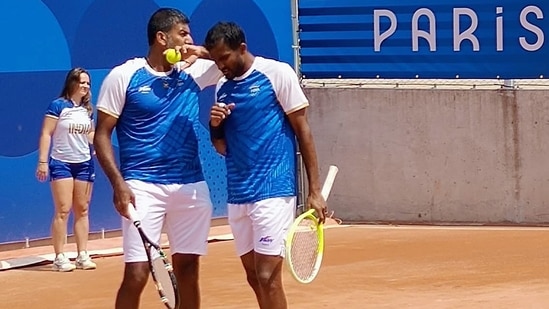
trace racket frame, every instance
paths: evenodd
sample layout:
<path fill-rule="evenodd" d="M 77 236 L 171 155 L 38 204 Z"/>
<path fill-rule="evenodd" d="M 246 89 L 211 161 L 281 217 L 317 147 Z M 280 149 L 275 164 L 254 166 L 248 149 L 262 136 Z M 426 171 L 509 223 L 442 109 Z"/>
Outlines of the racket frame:
<path fill-rule="evenodd" d="M 286 255 L 285 257 L 286 263 L 291 273 L 295 280 L 301 283 L 306 284 L 312 282 L 316 277 L 320 269 L 322 263 L 324 248 L 324 228 L 323 224 L 319 223 L 318 218 L 314 215 L 315 209 L 310 209 L 299 216 L 295 219 L 293 223 L 288 232 L 287 239 L 285 246 Z M 316 232 L 318 240 L 317 252 L 317 256 L 310 276 L 304 279 L 299 277 L 293 266 L 291 262 L 292 252 L 292 240 L 297 230 L 304 227 L 300 227 L 300 223 L 305 219 L 309 219 L 316 223 Z"/>
<path fill-rule="evenodd" d="M 169 261 L 166 255 L 160 246 L 154 242 L 149 239 L 144 232 L 141 226 L 141 222 L 139 220 L 135 220 L 133 223 L 137 230 L 142 240 L 147 256 L 149 268 L 154 283 L 161 300 L 165 307 L 169 309 L 178 309 L 180 304 L 179 293 L 177 284 L 177 280 L 173 271 L 173 266 Z M 172 287 L 174 291 L 175 302 L 175 306 L 171 307 L 169 303 L 169 299 L 166 297 L 165 288 L 158 280 L 157 275 L 153 266 L 153 259 L 151 255 L 151 248 L 154 248 L 158 253 L 170 278 Z M 129 207 L 134 207 L 130 205 Z"/>
<path fill-rule="evenodd" d="M 312 282 L 318 274 L 322 262 L 324 250 L 324 225 L 319 222 L 318 218 L 314 215 L 315 211 L 314 209 L 310 209 L 297 217 L 292 224 L 285 239 L 285 251 L 286 255 L 285 257 L 286 263 L 293 277 L 299 282 L 305 284 Z M 317 223 L 316 229 L 318 241 L 317 254 L 317 258 L 311 274 L 309 278 L 303 279 L 298 276 L 291 262 L 292 250 L 292 240 L 300 224 L 305 219 L 310 219 Z M 328 171 L 325 181 L 321 190 L 321 194 L 325 201 L 328 199 L 330 193 L 336 177 L 340 169 L 335 165 L 330 165 Z"/>

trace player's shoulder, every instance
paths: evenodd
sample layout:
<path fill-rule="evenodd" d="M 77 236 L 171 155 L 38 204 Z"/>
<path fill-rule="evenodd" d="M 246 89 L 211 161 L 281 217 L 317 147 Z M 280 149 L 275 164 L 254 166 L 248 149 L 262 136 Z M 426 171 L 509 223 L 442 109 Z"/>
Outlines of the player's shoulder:
<path fill-rule="evenodd" d="M 113 67 L 109 73 L 110 78 L 126 78 L 130 77 L 138 70 L 146 65 L 146 58 L 134 58 L 128 60 L 123 63 Z"/>
<path fill-rule="evenodd" d="M 59 117 L 64 109 L 69 108 L 73 106 L 72 102 L 62 97 L 59 97 L 50 102 L 46 112 L 47 115 L 55 117 Z"/>
<path fill-rule="evenodd" d="M 50 108 L 53 108 L 61 110 L 61 109 L 74 106 L 73 105 L 72 102 L 62 97 L 61 97 L 54 99 L 50 104 Z"/>
<path fill-rule="evenodd" d="M 291 66 L 288 63 L 273 59 L 256 56 L 254 63 L 256 70 L 269 76 L 272 75 L 284 75 L 290 73 L 296 74 Z"/>
<path fill-rule="evenodd" d="M 211 67 L 215 65 L 215 62 L 213 60 L 198 58 L 198 60 L 197 58 L 193 64 L 194 65 L 199 65 L 207 67 Z"/>
<path fill-rule="evenodd" d="M 276 70 L 285 70 L 289 69 L 293 71 L 292 67 L 287 63 L 282 61 L 270 58 L 266 58 L 258 56 L 256 56 L 256 60 L 255 61 L 257 66 L 263 68 L 272 68 Z"/>
<path fill-rule="evenodd" d="M 119 65 L 114 67 L 113 70 L 120 70 L 124 71 L 131 70 L 135 68 L 140 68 L 145 66 L 147 62 L 145 58 L 139 57 L 135 58 L 129 59 L 123 63 Z"/>
<path fill-rule="evenodd" d="M 52 104 L 61 105 L 70 103 L 69 102 L 69 101 L 63 97 L 59 97 L 57 98 L 56 98 L 52 100 Z"/>
<path fill-rule="evenodd" d="M 195 76 L 200 76 L 208 72 L 212 71 L 212 67 L 218 68 L 213 60 L 204 59 L 200 58 L 196 59 L 192 65 L 186 68 L 179 73 L 181 74 L 185 74 L 183 73 L 189 74 L 194 77 Z"/>

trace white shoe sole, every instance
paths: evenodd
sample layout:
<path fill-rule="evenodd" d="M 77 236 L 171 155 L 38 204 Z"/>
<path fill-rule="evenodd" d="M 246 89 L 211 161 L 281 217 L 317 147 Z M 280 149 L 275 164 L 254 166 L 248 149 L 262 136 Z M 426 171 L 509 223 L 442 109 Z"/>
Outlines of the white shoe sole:
<path fill-rule="evenodd" d="M 97 266 L 96 265 L 92 266 L 86 266 L 80 265 L 76 265 L 77 270 L 78 269 L 85 270 L 93 270 L 97 268 Z"/>
<path fill-rule="evenodd" d="M 77 267 L 71 268 L 67 268 L 65 269 L 54 266 L 52 267 L 53 271 L 60 272 L 70 272 L 75 270 L 76 268 Z"/>

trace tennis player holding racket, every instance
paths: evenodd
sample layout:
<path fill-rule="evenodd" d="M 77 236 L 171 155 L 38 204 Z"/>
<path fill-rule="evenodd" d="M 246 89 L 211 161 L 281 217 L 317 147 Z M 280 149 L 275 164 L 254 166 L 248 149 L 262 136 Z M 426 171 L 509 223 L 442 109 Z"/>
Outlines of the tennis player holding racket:
<path fill-rule="evenodd" d="M 288 307 L 281 277 L 284 253 L 284 240 L 288 229 L 294 219 L 296 203 L 296 136 L 302 154 L 308 178 L 309 192 L 307 207 L 315 209 L 322 223 L 325 219 L 326 204 L 321 194 L 317 158 L 313 138 L 306 117 L 308 102 L 300 86 L 296 74 L 288 64 L 252 55 L 248 50 L 243 30 L 236 23 L 217 23 L 207 33 L 205 45 L 219 68 L 225 76 L 217 85 L 216 94 L 217 103 L 211 108 L 210 125 L 212 141 L 217 151 L 226 156 L 228 187 L 228 215 L 238 254 L 246 272 L 248 282 L 255 292 L 260 308 L 265 309 L 283 309 Z"/>
<path fill-rule="evenodd" d="M 199 94 L 201 90 L 216 83 L 222 75 L 212 60 L 197 59 L 191 66 L 175 70 L 167 61 L 164 54 L 166 49 L 193 43 L 189 27 L 189 19 L 177 9 L 160 9 L 151 16 L 148 25 L 149 52 L 147 57 L 131 59 L 111 71 L 103 82 L 98 101 L 98 122 L 95 137 L 95 145 L 98 159 L 113 187 L 115 207 L 122 216 L 128 218 L 128 204 L 135 204 L 139 226 L 152 242 L 159 243 L 163 224 L 166 228 L 172 255 L 173 268 L 180 294 L 181 309 L 195 309 L 200 307 L 199 285 L 199 256 L 206 253 L 212 208 L 208 187 L 204 178 L 198 153 L 198 136 L 194 129 L 199 127 Z M 138 230 L 130 220 L 123 219 L 122 227 L 125 267 L 123 279 L 117 295 L 116 309 L 134 309 L 139 307 L 140 296 L 148 280 L 150 271 L 146 252 Z M 114 127 L 117 133 L 121 167 L 117 167 L 111 143 L 111 137 Z M 208 56 L 207 50 L 194 46 L 186 46 L 197 56 Z M 189 59 L 187 54 L 182 59 Z"/>

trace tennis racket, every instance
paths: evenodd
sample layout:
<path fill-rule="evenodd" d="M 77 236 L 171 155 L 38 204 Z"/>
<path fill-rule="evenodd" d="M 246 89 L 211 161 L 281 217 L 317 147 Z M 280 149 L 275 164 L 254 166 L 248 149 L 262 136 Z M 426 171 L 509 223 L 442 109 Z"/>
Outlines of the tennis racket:
<path fill-rule="evenodd" d="M 293 223 L 288 232 L 285 243 L 286 259 L 286 263 L 292 275 L 298 282 L 306 284 L 312 282 L 317 275 L 322 262 L 324 247 L 324 231 L 323 226 L 315 215 L 315 209 L 310 209 L 296 218 Z M 331 165 L 329 171 L 321 192 L 324 199 L 327 200 L 336 176 L 338 172 L 337 166 Z"/>
<path fill-rule="evenodd" d="M 133 205 L 128 205 L 128 212 L 131 220 L 138 231 L 143 243 L 148 259 L 149 266 L 152 276 L 155 285 L 161 300 L 168 309 L 178 309 L 180 301 L 179 296 L 176 278 L 173 272 L 173 268 L 168 258 L 159 245 L 149 239 L 141 228 L 141 224 L 136 211 Z"/>

